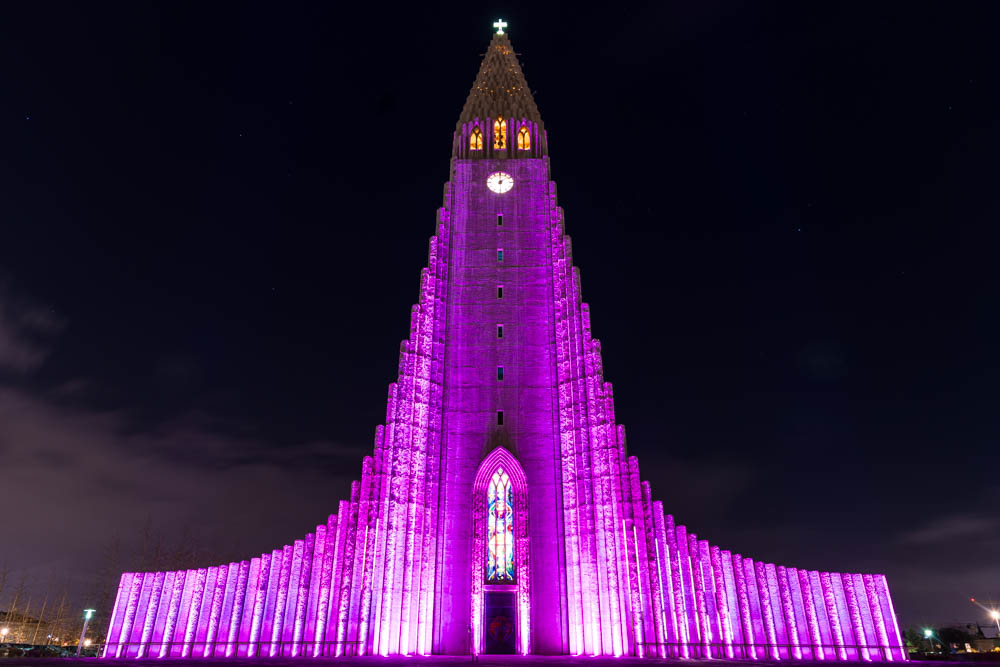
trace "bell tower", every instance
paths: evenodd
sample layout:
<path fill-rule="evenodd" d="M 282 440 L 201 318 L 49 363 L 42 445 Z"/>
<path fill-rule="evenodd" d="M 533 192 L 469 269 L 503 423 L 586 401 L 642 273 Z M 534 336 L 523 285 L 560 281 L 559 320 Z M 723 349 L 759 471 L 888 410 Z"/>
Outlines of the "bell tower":
<path fill-rule="evenodd" d="M 554 188 L 550 180 L 546 138 L 541 118 L 507 34 L 498 25 L 458 120 L 453 142 L 451 179 L 446 189 L 449 229 L 448 301 L 444 339 L 441 508 L 444 530 L 441 539 L 441 573 L 448 581 L 440 589 L 439 649 L 443 653 L 482 652 L 563 653 L 566 628 L 562 599 L 559 469 L 551 225 L 556 214 Z M 512 480 L 509 495 L 497 495 L 487 478 L 500 470 Z M 512 556 L 510 578 L 496 577 L 496 563 Z M 492 465 L 499 456 L 507 462 Z"/>

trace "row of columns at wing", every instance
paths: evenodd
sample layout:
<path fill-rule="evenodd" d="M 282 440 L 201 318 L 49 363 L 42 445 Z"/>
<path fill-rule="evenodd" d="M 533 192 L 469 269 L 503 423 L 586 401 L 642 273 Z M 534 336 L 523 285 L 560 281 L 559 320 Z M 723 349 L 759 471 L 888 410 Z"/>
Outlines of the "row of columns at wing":
<path fill-rule="evenodd" d="M 313 656 L 353 654 L 430 653 L 436 566 L 438 476 L 425 473 L 439 468 L 443 366 L 443 325 L 448 253 L 448 210 L 439 210 L 438 235 L 431 238 L 428 267 L 421 272 L 420 302 L 413 307 L 410 336 L 401 345 L 398 381 L 390 385 L 385 425 L 376 428 L 374 457 L 364 457 L 361 482 L 352 482 L 350 501 L 340 501 L 337 513 L 302 540 L 251 560 L 195 570 L 122 574 L 110 625 L 104 657 L 196 657 Z"/>
<path fill-rule="evenodd" d="M 654 648 L 661 657 L 893 661 L 906 659 L 885 575 L 810 571 L 753 561 L 698 539 L 683 526 L 675 526 L 673 516 L 664 516 L 661 502 L 653 502 L 653 537 L 657 558 L 658 595 L 662 601 L 665 641 Z"/>
<path fill-rule="evenodd" d="M 615 424 L 612 385 L 604 382 L 599 342 L 591 338 L 589 308 L 582 302 L 579 273 L 572 263 L 570 239 L 563 234 L 563 212 L 556 204 L 555 184 L 550 184 L 552 218 L 550 228 L 552 253 L 560 457 L 567 588 L 566 612 L 569 651 L 574 654 L 623 655 L 662 634 L 651 591 L 649 547 L 637 462 L 626 459 L 624 428 Z"/>
<path fill-rule="evenodd" d="M 792 659 L 905 660 L 885 576 L 804 571 L 756 562 L 710 545 L 664 515 L 661 503 L 652 501 L 649 483 L 640 481 L 637 458 L 626 456 L 624 427 L 615 423 L 612 384 L 604 382 L 600 342 L 591 337 L 589 306 L 582 301 L 579 271 L 573 266 L 570 239 L 564 234 L 563 211 L 556 205 L 555 183 L 550 185 L 551 237 L 559 416 L 559 442 L 567 588 L 566 613 L 569 651 L 573 654 Z"/>
<path fill-rule="evenodd" d="M 342 603 L 340 592 L 346 554 L 346 536 L 351 503 L 340 502 L 340 512 L 295 543 L 253 559 L 206 568 L 168 572 L 124 573 L 121 578 L 104 657 L 210 657 L 297 656 L 334 654 L 333 648 L 346 629 L 340 627 L 338 613 L 329 624 L 328 609 L 338 610 Z M 365 470 L 370 473 L 372 460 L 366 457 Z M 351 490 L 357 496 L 357 481 Z"/>

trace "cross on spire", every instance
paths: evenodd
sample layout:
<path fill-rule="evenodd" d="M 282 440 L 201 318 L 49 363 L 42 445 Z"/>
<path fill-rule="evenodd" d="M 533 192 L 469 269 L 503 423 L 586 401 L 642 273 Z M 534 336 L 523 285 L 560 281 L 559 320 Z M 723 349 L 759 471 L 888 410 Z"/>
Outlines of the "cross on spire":
<path fill-rule="evenodd" d="M 497 21 L 493 23 L 493 27 L 498 29 L 496 34 L 500 34 L 500 35 L 504 34 L 504 28 L 508 26 L 508 24 L 502 18 Z"/>

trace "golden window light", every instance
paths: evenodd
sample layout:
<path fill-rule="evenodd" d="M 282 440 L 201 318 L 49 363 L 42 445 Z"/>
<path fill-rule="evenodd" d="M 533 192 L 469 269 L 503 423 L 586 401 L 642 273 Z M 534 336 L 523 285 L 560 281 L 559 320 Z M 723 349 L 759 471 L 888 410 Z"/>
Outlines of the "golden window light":
<path fill-rule="evenodd" d="M 505 148 L 506 143 L 507 121 L 502 116 L 498 116 L 494 123 L 494 141 L 493 145 L 494 149 L 501 149 Z"/>
<path fill-rule="evenodd" d="M 478 127 L 473 128 L 469 138 L 469 149 L 475 151 L 482 150 L 483 146 L 483 140 L 482 133 Z"/>
<path fill-rule="evenodd" d="M 527 126 L 522 126 L 519 131 L 517 141 L 519 150 L 530 150 L 530 133 Z"/>

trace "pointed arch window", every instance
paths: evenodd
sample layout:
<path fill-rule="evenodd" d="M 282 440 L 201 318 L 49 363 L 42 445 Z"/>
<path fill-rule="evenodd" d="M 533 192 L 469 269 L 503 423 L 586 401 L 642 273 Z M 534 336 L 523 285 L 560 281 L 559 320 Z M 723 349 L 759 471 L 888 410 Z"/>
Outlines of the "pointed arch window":
<path fill-rule="evenodd" d="M 475 151 L 483 150 L 483 136 L 478 126 L 475 126 L 470 134 L 469 141 L 469 149 Z"/>
<path fill-rule="evenodd" d="M 527 126 L 522 126 L 518 133 L 517 139 L 518 149 L 521 150 L 530 150 L 530 132 Z"/>
<path fill-rule="evenodd" d="M 486 558 L 486 582 L 490 584 L 514 584 L 514 491 L 509 475 L 499 467 L 492 477 L 487 487 Z"/>
<path fill-rule="evenodd" d="M 507 121 L 502 116 L 498 116 L 494 123 L 494 138 L 493 149 L 503 149 L 506 145 Z"/>

